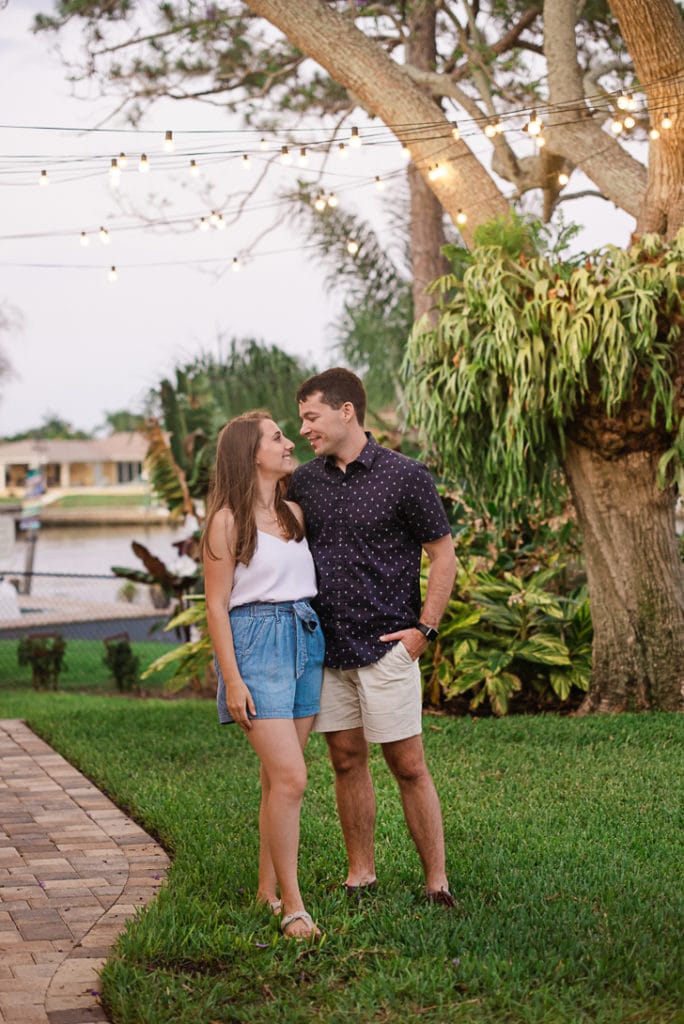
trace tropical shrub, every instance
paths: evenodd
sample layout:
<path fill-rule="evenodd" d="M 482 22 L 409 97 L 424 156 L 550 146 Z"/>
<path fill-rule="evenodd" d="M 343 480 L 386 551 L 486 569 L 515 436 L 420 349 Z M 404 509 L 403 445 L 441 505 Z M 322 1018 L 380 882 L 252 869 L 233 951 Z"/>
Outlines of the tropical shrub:
<path fill-rule="evenodd" d="M 58 686 L 58 678 L 63 667 L 66 649 L 66 642 L 60 633 L 29 635 L 22 637 L 19 641 L 17 649 L 17 657 L 19 666 L 30 665 L 32 670 L 32 680 L 35 690 L 50 688 L 56 690 Z"/>
<path fill-rule="evenodd" d="M 139 659 L 133 652 L 128 634 L 124 633 L 104 639 L 105 653 L 102 660 L 110 671 L 116 683 L 118 689 L 122 692 L 131 691 L 139 684 Z"/>

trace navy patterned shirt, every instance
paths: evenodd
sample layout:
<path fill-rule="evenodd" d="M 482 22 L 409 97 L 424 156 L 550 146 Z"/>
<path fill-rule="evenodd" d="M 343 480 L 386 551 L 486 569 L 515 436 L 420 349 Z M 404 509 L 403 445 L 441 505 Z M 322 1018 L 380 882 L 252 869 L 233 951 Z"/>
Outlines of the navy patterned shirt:
<path fill-rule="evenodd" d="M 379 640 L 379 636 L 415 625 L 422 608 L 419 577 L 422 545 L 450 534 L 449 522 L 431 476 L 423 464 L 381 446 L 368 434 L 368 441 L 361 454 L 342 471 L 331 457 L 320 457 L 295 469 L 287 496 L 301 505 L 306 520 L 307 536 L 317 570 L 319 592 L 315 604 L 320 617 L 326 641 L 326 666 L 342 669 L 356 668 L 377 662 L 392 646 Z"/>

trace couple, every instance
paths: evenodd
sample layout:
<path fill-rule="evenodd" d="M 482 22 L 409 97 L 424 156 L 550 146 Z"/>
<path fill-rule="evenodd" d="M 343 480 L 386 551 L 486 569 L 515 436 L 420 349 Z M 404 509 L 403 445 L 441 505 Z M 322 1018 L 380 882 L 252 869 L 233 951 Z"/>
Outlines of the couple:
<path fill-rule="evenodd" d="M 337 805 L 349 862 L 345 891 L 356 896 L 376 884 L 374 857 L 375 797 L 369 769 L 369 742 L 380 743 L 387 763 L 399 785 L 405 818 L 423 865 L 427 900 L 447 906 L 455 905 L 448 887 L 440 803 L 424 758 L 421 734 L 421 687 L 418 659 L 436 630 L 451 593 L 456 567 L 448 520 L 426 467 L 379 445 L 364 429 L 366 395 L 360 379 L 346 369 L 334 368 L 307 379 L 296 392 L 303 433 L 318 457 L 293 471 L 286 497 L 284 480 L 292 474 L 292 444 L 265 412 L 250 412 L 229 422 L 220 434 L 203 542 L 208 625 L 217 663 L 219 721 L 239 723 L 261 761 L 260 841 L 258 900 L 282 915 L 281 930 L 288 939 L 316 937 L 321 934 L 303 905 L 297 878 L 300 809 L 307 779 L 303 750 L 311 727 L 325 734 L 335 775 Z M 421 608 L 419 574 L 422 549 L 431 563 L 426 598 Z"/>

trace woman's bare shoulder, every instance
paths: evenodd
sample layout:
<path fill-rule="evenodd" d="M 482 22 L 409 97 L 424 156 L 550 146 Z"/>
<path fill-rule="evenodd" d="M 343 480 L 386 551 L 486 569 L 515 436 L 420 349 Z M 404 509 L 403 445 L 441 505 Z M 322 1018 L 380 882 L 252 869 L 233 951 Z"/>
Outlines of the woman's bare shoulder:
<path fill-rule="evenodd" d="M 235 518 L 233 512 L 227 507 L 222 507 L 214 513 L 208 529 L 208 539 L 214 554 L 220 558 L 230 553 L 235 525 Z"/>

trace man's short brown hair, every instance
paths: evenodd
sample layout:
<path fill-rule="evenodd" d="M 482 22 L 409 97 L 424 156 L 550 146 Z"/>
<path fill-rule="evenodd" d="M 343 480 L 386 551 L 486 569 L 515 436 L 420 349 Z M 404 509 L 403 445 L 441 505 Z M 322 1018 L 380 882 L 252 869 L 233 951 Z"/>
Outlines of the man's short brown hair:
<path fill-rule="evenodd" d="M 310 377 L 301 384 L 296 394 L 296 399 L 299 404 L 320 391 L 322 401 L 334 409 L 338 409 L 347 402 L 353 405 L 358 422 L 360 426 L 364 426 L 366 407 L 366 395 L 362 380 L 346 368 L 334 367 Z"/>

